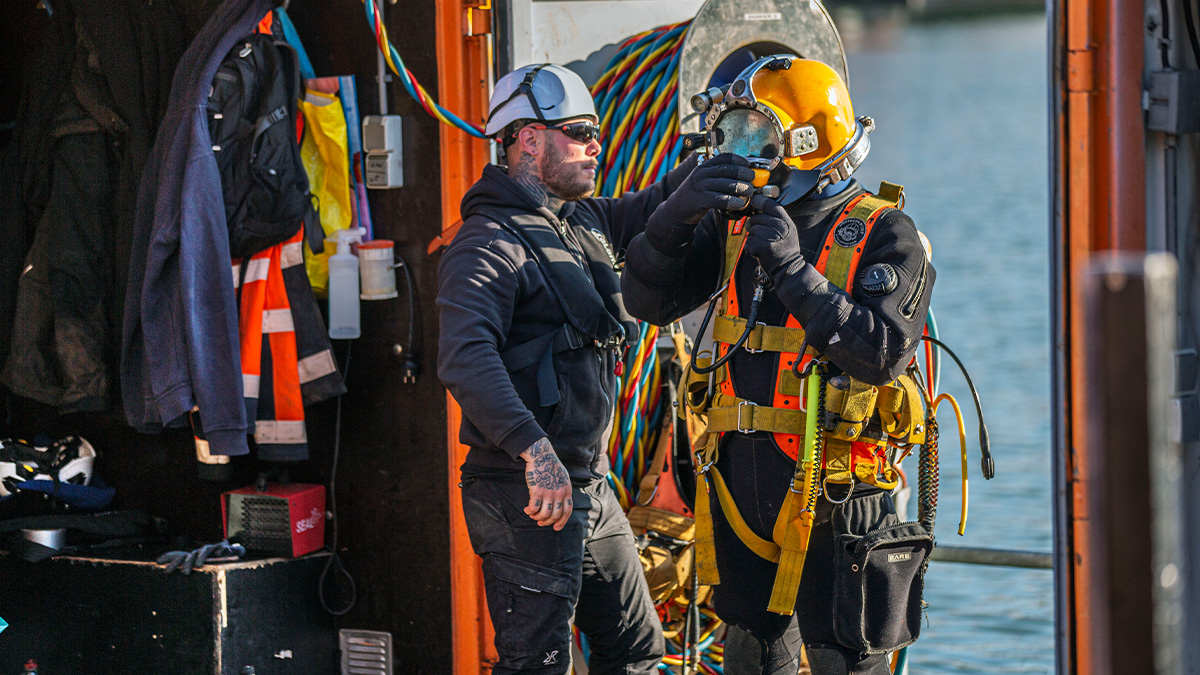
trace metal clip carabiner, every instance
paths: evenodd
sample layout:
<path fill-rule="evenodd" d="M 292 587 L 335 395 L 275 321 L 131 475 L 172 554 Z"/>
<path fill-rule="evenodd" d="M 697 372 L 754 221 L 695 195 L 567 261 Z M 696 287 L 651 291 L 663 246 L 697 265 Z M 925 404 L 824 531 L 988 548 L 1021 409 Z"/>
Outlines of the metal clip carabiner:
<path fill-rule="evenodd" d="M 854 480 L 852 479 L 849 485 L 849 489 L 846 496 L 840 500 L 835 500 L 830 498 L 827 486 L 828 476 L 824 476 L 821 481 L 821 484 L 826 500 L 835 505 L 845 504 L 849 500 L 853 493 L 855 484 Z"/>

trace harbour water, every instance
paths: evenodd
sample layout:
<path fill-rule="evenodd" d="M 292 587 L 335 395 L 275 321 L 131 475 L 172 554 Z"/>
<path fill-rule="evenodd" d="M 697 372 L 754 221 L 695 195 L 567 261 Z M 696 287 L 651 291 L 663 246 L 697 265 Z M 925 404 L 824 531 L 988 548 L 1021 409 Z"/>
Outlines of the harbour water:
<path fill-rule="evenodd" d="M 1045 17 L 1040 14 L 912 23 L 897 14 L 879 21 L 835 14 L 846 41 L 851 91 L 857 115 L 873 115 L 877 123 L 871 154 L 858 175 L 869 188 L 886 179 L 906 186 L 907 211 L 931 240 L 938 277 L 932 302 L 942 337 L 967 365 L 982 397 L 996 464 L 996 479 L 985 483 L 980 473 L 975 414 L 967 386 L 949 359 L 943 359 L 942 389 L 959 399 L 967 425 L 970 508 L 965 537 L 958 536 L 960 457 L 950 407 L 941 408 L 941 493 L 936 534 L 941 544 L 1050 551 L 1052 543 L 1049 286 L 1047 49 Z M 1050 673 L 1054 672 L 1053 583 L 1052 572 L 934 562 L 926 585 L 927 621 L 920 641 L 909 650 L 910 673 Z M 909 474 L 915 480 L 915 462 L 907 462 Z"/>

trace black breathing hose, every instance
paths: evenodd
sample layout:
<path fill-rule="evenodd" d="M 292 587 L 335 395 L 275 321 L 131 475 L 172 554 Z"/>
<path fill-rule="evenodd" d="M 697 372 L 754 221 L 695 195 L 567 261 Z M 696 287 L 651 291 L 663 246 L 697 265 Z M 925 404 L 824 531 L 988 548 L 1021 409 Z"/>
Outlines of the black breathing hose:
<path fill-rule="evenodd" d="M 747 340 L 757 323 L 757 313 L 766 289 L 768 279 L 760 265 L 756 270 L 756 283 L 750 307 L 746 320 L 746 327 L 741 335 L 725 354 L 706 367 L 698 367 L 696 359 L 699 347 L 700 338 L 705 332 L 710 321 L 715 307 L 720 298 L 720 290 L 713 296 L 698 331 L 696 340 L 693 346 L 690 358 L 689 367 L 698 374 L 709 374 L 727 363 L 732 356 Z"/>
<path fill-rule="evenodd" d="M 943 342 L 938 339 L 922 335 L 922 339 L 933 343 L 950 355 L 963 375 L 971 392 L 979 421 L 979 435 L 981 455 L 981 467 L 985 479 L 990 480 L 995 476 L 994 462 L 990 450 L 990 439 L 984 419 L 979 396 L 971 378 L 964 365 L 954 352 Z"/>

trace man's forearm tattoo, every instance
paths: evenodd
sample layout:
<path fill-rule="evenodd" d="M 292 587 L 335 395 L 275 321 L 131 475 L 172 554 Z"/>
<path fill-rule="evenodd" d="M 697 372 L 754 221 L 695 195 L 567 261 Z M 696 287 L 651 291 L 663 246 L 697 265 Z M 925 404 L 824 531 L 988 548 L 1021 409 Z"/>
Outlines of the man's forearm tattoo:
<path fill-rule="evenodd" d="M 532 462 L 528 467 L 526 473 L 526 481 L 529 486 L 552 490 L 561 489 L 567 485 L 568 479 L 549 441 L 543 438 L 533 444 L 528 451 Z"/>

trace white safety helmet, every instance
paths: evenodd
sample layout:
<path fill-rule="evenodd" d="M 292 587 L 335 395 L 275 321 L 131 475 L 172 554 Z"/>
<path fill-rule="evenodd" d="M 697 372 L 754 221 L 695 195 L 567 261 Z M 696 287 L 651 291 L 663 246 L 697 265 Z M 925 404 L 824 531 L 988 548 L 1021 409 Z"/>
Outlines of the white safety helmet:
<path fill-rule="evenodd" d="M 16 489 L 19 484 L 28 480 L 55 480 L 76 485 L 87 485 L 91 482 L 96 454 L 94 447 L 86 440 L 77 436 L 67 436 L 46 447 L 36 447 L 15 439 L 0 439 L 0 498 L 9 497 Z"/>
<path fill-rule="evenodd" d="M 522 67 L 507 74 L 498 81 L 491 97 L 485 133 L 490 137 L 499 134 L 512 122 L 523 119 L 529 119 L 544 123 L 551 123 L 586 116 L 597 119 L 593 98 L 585 83 L 576 73 L 562 66 L 549 64 L 539 64 Z"/>

